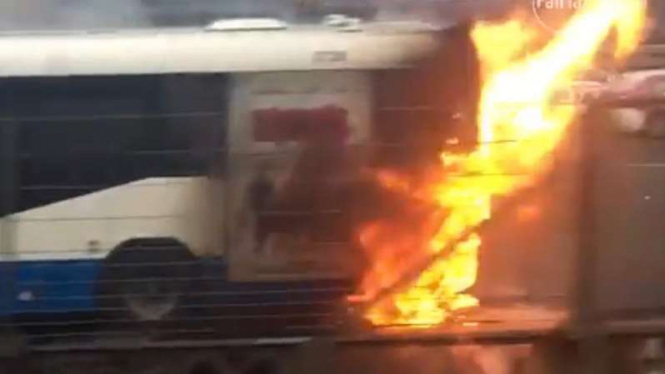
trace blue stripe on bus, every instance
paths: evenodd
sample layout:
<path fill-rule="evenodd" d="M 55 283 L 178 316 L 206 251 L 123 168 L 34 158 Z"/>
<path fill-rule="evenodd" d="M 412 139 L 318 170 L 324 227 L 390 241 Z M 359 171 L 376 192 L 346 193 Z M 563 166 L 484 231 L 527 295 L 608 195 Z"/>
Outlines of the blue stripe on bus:
<path fill-rule="evenodd" d="M 0 262 L 0 276 L 2 280 L 2 285 L 0 291 L 0 315 L 7 315 L 29 313 L 55 313 L 67 311 L 92 311 L 95 307 L 94 297 L 95 281 L 101 267 L 101 260 L 77 259 L 73 260 L 51 260 Z"/>
<path fill-rule="evenodd" d="M 92 312 L 96 311 L 95 292 L 95 284 L 103 263 L 103 259 L 76 259 L 72 260 L 49 260 L 0 262 L 0 316 L 6 316 L 28 314 L 46 314 L 84 312 Z M 299 302 L 307 304 L 338 299 L 350 291 L 349 282 L 337 280 L 317 280 L 246 282 L 232 282 L 227 279 L 227 265 L 222 257 L 201 259 L 202 278 L 197 283 L 197 293 L 205 295 L 195 302 L 205 305 L 220 305 L 254 303 L 264 303 Z"/>

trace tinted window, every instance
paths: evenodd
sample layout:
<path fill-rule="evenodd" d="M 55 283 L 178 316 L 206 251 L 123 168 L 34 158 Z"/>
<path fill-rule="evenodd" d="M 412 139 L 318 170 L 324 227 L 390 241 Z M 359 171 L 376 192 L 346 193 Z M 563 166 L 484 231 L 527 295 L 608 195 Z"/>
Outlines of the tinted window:
<path fill-rule="evenodd" d="M 218 75 L 176 75 L 172 76 L 123 76 L 101 77 L 35 78 L 15 79 L 10 81 L 11 111 L 18 124 L 18 147 L 20 194 L 19 211 L 136 180 L 153 177 L 200 176 L 209 173 L 211 160 L 220 160 L 215 155 L 224 143 L 225 107 L 225 78 Z"/>

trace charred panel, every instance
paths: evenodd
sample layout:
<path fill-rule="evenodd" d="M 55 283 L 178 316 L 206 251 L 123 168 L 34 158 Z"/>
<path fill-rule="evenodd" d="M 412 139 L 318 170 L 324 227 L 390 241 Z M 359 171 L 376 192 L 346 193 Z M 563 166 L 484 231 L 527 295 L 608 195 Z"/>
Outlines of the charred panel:
<path fill-rule="evenodd" d="M 475 146 L 476 136 L 475 116 L 479 98 L 479 63 L 467 26 L 460 26 L 447 31 L 439 37 L 442 45 L 434 54 L 418 64 L 416 68 L 407 70 L 378 72 L 375 77 L 374 88 L 375 101 L 373 133 L 378 145 L 378 150 L 375 162 L 383 166 L 401 166 L 419 164 L 438 160 L 438 154 L 446 145 L 446 141 L 452 140 L 469 148 Z"/>

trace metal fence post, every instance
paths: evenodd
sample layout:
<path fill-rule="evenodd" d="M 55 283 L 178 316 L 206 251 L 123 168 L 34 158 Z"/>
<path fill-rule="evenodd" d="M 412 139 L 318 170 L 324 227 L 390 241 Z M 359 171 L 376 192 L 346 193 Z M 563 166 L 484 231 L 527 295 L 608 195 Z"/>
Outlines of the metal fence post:
<path fill-rule="evenodd" d="M 597 154 L 594 141 L 598 127 L 598 121 L 602 119 L 596 109 L 591 106 L 578 125 L 580 150 L 579 213 L 579 244 L 577 250 L 575 269 L 576 273 L 573 280 L 573 301 L 571 305 L 571 323 L 573 338 L 577 339 L 578 355 L 578 363 L 577 368 L 579 372 L 590 373 L 607 372 L 607 367 L 609 347 L 607 337 L 600 334 L 597 310 L 596 289 L 597 285 L 597 265 L 599 250 L 596 239 L 597 227 L 595 203 L 594 197 L 596 185 Z"/>

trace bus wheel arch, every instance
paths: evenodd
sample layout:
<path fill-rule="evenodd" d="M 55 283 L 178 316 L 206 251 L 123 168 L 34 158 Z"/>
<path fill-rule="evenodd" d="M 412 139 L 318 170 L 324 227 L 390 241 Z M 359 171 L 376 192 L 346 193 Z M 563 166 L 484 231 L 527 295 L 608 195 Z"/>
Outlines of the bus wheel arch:
<path fill-rule="evenodd" d="M 185 243 L 175 238 L 161 237 L 133 238 L 122 242 L 114 248 L 104 260 L 96 284 L 97 306 L 102 313 L 122 320 L 127 319 L 133 322 L 155 322 L 174 318 L 185 304 L 184 300 L 197 273 L 197 260 Z"/>

